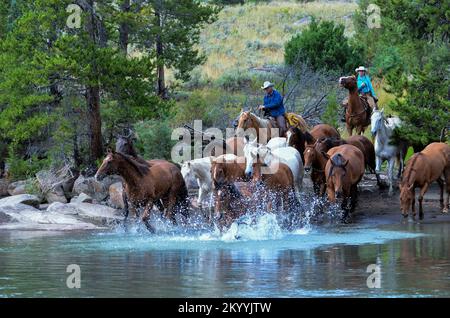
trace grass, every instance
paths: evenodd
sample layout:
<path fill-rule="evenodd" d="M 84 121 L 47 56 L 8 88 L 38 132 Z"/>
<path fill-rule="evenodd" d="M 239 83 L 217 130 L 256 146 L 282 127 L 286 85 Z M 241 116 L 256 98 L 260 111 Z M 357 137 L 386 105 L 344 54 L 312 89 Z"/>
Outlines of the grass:
<path fill-rule="evenodd" d="M 357 4 L 348 2 L 326 2 L 316 1 L 305 3 L 300 3 L 296 1 L 274 1 L 261 3 L 247 3 L 243 5 L 226 6 L 220 13 L 217 21 L 203 29 L 200 37 L 199 50 L 207 56 L 207 61 L 193 72 L 198 76 L 202 76 L 202 82 L 211 82 L 221 77 L 226 72 L 234 69 L 247 71 L 250 69 L 267 65 L 282 64 L 284 60 L 284 43 L 307 26 L 307 20 L 312 17 L 321 20 L 331 20 L 346 25 L 346 33 L 349 37 L 353 32 L 353 25 L 351 21 L 351 15 L 357 8 Z"/>

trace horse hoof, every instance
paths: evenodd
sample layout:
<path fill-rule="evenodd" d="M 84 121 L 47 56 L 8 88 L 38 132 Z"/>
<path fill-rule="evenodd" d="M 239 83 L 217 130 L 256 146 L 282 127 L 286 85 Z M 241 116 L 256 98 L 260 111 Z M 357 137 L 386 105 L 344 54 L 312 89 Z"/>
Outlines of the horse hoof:
<path fill-rule="evenodd" d="M 443 209 L 442 212 L 444 214 L 448 214 L 449 210 L 450 209 Z"/>

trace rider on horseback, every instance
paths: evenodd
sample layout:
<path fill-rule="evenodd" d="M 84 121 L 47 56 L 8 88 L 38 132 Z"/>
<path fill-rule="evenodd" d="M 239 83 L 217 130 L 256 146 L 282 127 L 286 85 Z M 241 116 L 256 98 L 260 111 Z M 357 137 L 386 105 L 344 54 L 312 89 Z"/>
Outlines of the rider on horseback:
<path fill-rule="evenodd" d="M 274 117 L 280 130 L 280 136 L 284 136 L 286 129 L 286 124 L 285 115 L 286 111 L 283 104 L 283 98 L 279 92 L 273 88 L 274 84 L 266 80 L 261 88 L 265 91 L 264 101 L 264 105 L 260 105 L 258 109 L 260 110 L 264 110 L 264 115 Z"/>
<path fill-rule="evenodd" d="M 376 107 L 377 99 L 370 78 L 368 74 L 367 73 L 367 69 L 363 66 L 361 66 L 354 70 L 358 73 L 357 79 L 358 91 L 362 96 L 366 97 L 370 107 L 372 108 L 372 110 Z"/>

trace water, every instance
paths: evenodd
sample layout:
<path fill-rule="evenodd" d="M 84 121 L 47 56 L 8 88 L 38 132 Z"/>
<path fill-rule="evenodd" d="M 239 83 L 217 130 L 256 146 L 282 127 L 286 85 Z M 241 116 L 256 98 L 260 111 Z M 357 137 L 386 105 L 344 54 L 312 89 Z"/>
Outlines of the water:
<path fill-rule="evenodd" d="M 450 297 L 450 223 L 408 224 L 385 224 L 364 222 L 351 225 L 310 226 L 287 232 L 280 228 L 275 218 L 269 214 L 258 218 L 255 224 L 234 224 L 227 233 L 221 234 L 217 231 L 199 230 L 176 230 L 157 235 L 150 235 L 139 227 L 133 227 L 125 231 L 119 228 L 108 232 L 89 232 L 60 234 L 40 232 L 0 232 L 0 296 L 5 297 L 313 297 L 317 296 L 334 297 L 354 296 L 359 297 L 429 297 L 439 296 Z M 81 289 L 66 288 L 66 267 L 70 264 L 79 264 L 81 269 Z M 366 280 L 370 273 L 366 273 L 367 266 L 375 262 L 381 267 L 381 289 L 371 289 L 367 287 Z"/>

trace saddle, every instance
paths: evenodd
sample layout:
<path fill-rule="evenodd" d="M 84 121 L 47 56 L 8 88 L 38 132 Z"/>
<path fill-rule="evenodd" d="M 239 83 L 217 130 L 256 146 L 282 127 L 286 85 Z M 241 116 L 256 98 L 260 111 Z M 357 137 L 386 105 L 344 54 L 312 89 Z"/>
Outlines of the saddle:
<path fill-rule="evenodd" d="M 293 127 L 298 127 L 300 128 L 304 126 L 295 113 L 289 112 L 290 113 L 285 113 L 284 115 L 286 123 L 286 128 Z M 275 118 L 269 115 L 264 114 L 265 118 L 267 118 L 270 122 L 273 128 L 279 128 L 277 122 Z"/>

